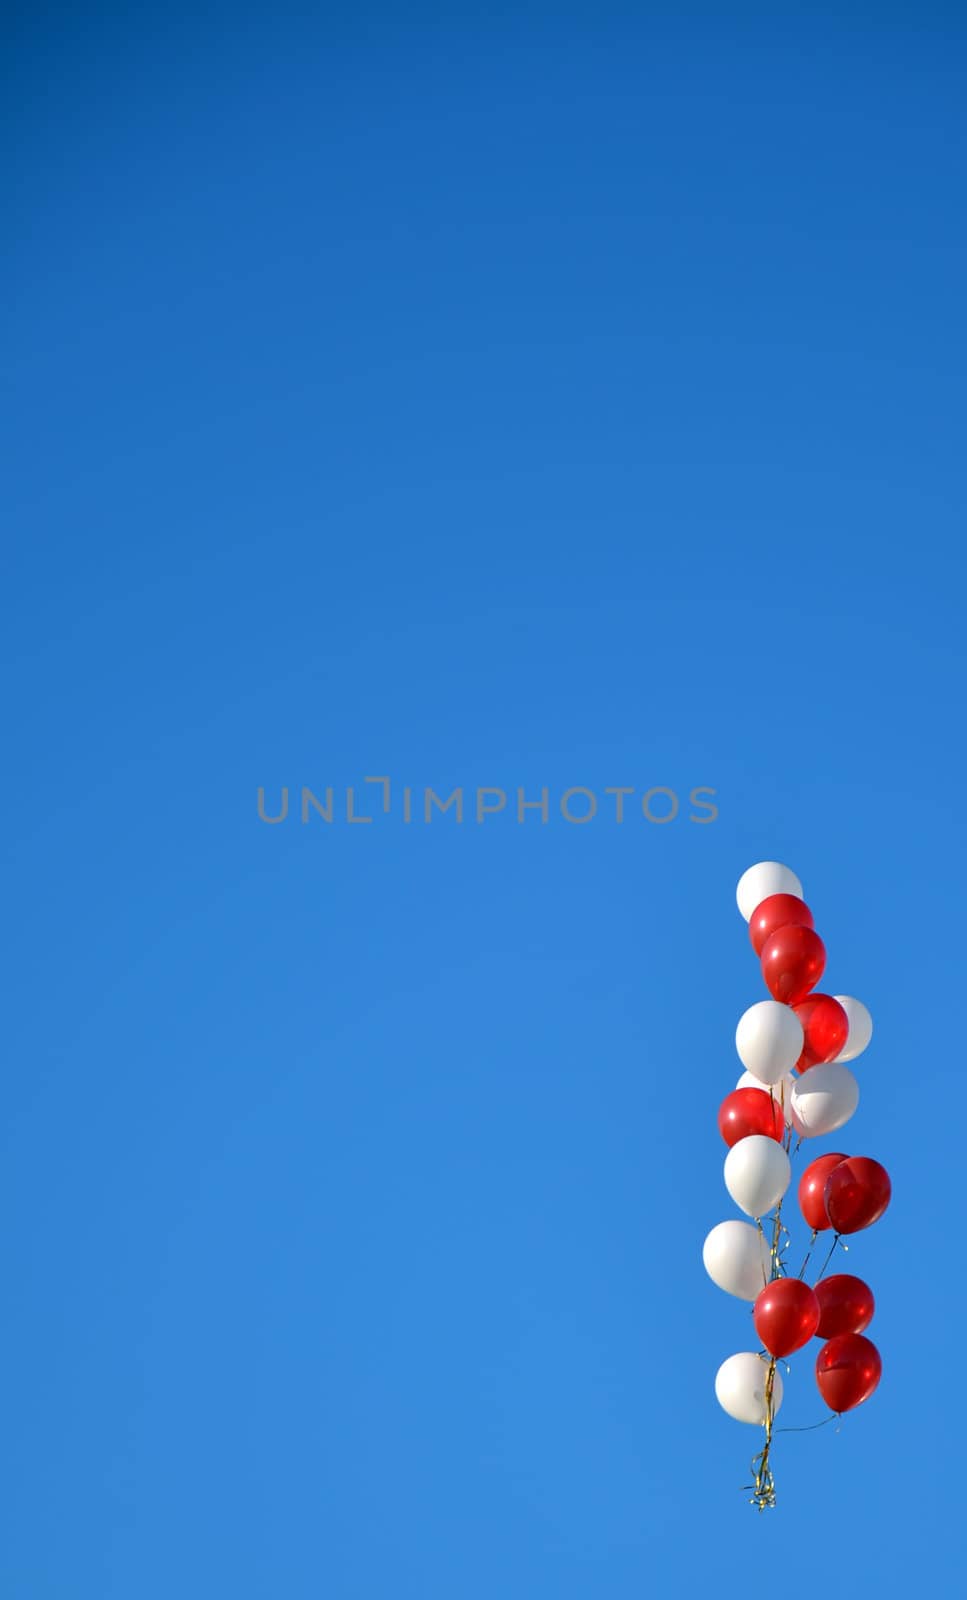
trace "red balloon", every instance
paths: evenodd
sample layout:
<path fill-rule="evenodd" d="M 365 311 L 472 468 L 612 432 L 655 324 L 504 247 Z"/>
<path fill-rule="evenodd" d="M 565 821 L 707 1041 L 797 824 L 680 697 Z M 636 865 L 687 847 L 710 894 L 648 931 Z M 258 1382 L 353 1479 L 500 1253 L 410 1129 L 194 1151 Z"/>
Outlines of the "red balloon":
<path fill-rule="evenodd" d="M 773 894 L 761 902 L 754 911 L 749 921 L 749 931 L 752 944 L 756 954 L 760 955 L 767 939 L 780 928 L 791 925 L 805 926 L 811 929 L 815 926 L 813 916 L 807 905 L 798 897 L 788 894 Z"/>
<path fill-rule="evenodd" d="M 798 925 L 788 925 L 772 933 L 764 944 L 761 953 L 762 972 L 766 984 L 774 999 L 793 1007 L 806 997 L 820 979 L 825 967 L 825 948 L 822 941 L 813 929 Z"/>
<path fill-rule="evenodd" d="M 824 1197 L 827 1178 L 837 1165 L 848 1159 L 844 1154 L 834 1152 L 818 1157 L 805 1168 L 799 1182 L 798 1199 L 803 1216 L 809 1227 L 817 1231 L 823 1231 L 831 1227 L 825 1208 Z"/>
<path fill-rule="evenodd" d="M 765 1090 L 752 1087 L 744 1087 L 732 1091 L 723 1101 L 718 1112 L 718 1128 L 727 1145 L 731 1147 L 741 1139 L 752 1134 L 764 1135 L 781 1142 L 785 1131 L 784 1117 L 780 1104 Z"/>
<path fill-rule="evenodd" d="M 881 1164 L 870 1158 L 850 1157 L 836 1165 L 827 1177 L 824 1192 L 824 1205 L 830 1222 L 839 1234 L 851 1234 L 871 1225 L 881 1217 L 889 1205 L 892 1189 L 889 1175 Z"/>
<path fill-rule="evenodd" d="M 848 1015 L 840 1002 L 830 995 L 812 993 L 792 1007 L 803 1028 L 804 1036 L 804 1049 L 794 1066 L 801 1072 L 816 1064 L 833 1060 L 846 1045 L 849 1031 Z"/>
<path fill-rule="evenodd" d="M 813 1289 L 799 1278 L 779 1278 L 766 1286 L 759 1295 L 754 1305 L 754 1322 L 758 1335 L 769 1354 L 776 1357 L 785 1357 L 805 1345 L 816 1331 L 820 1313 L 819 1303 Z"/>
<path fill-rule="evenodd" d="M 861 1333 L 871 1322 L 875 1308 L 874 1296 L 868 1285 L 857 1277 L 840 1273 L 819 1281 L 814 1289 L 820 1308 L 820 1317 L 816 1332 L 818 1337 L 828 1340 L 840 1335 Z"/>
<path fill-rule="evenodd" d="M 877 1347 L 867 1338 L 860 1333 L 845 1333 L 832 1338 L 822 1347 L 817 1358 L 816 1369 L 817 1384 L 823 1399 L 833 1412 L 842 1413 L 852 1409 L 868 1399 L 880 1382 L 882 1363 Z"/>

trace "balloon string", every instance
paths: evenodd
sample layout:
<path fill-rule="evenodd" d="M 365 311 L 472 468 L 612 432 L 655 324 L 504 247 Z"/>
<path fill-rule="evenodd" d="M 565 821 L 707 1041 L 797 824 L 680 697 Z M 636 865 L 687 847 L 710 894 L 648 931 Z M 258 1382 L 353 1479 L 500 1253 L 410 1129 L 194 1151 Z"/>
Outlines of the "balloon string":
<path fill-rule="evenodd" d="M 778 1086 L 779 1096 L 777 1101 L 775 1093 L 775 1086 L 770 1087 L 770 1094 L 774 1107 L 778 1106 L 785 1125 L 785 1133 L 782 1143 L 787 1155 L 790 1151 L 793 1129 L 791 1122 L 787 1122 L 785 1116 L 785 1084 L 783 1080 Z"/>
<path fill-rule="evenodd" d="M 763 1448 L 752 1460 L 753 1484 L 753 1493 L 750 1503 L 755 1505 L 760 1512 L 776 1505 L 775 1485 L 769 1460 L 772 1440 L 774 1416 L 773 1405 L 773 1392 L 777 1361 L 774 1357 L 770 1360 L 765 1383 L 765 1439 Z"/>
<path fill-rule="evenodd" d="M 774 1419 L 773 1395 L 777 1361 L 776 1357 L 770 1357 L 765 1384 L 765 1439 L 763 1449 L 752 1459 L 753 1493 L 750 1503 L 756 1505 L 759 1512 L 776 1505 L 775 1485 L 770 1463 L 770 1456 Z M 770 1248 L 770 1281 L 774 1281 L 784 1275 L 783 1256 L 790 1240 L 789 1231 L 784 1228 L 781 1217 L 782 1201 L 781 1196 L 772 1217 L 772 1238 Z M 761 1237 L 765 1238 L 761 1218 L 756 1218 L 756 1224 Z M 783 1233 L 786 1243 L 781 1244 Z"/>
<path fill-rule="evenodd" d="M 782 1201 L 780 1197 L 773 1218 L 773 1235 L 770 1250 L 770 1282 L 785 1275 L 785 1267 L 782 1259 L 790 1239 L 789 1233 L 782 1223 L 781 1216 Z M 780 1237 L 784 1233 L 786 1242 L 780 1247 Z"/>
<path fill-rule="evenodd" d="M 781 1200 L 777 1205 L 774 1220 L 772 1243 L 770 1252 L 771 1260 L 771 1280 L 774 1280 L 780 1276 L 779 1265 L 779 1244 L 781 1225 Z"/>
<path fill-rule="evenodd" d="M 776 1357 L 770 1357 L 765 1386 L 765 1438 L 762 1450 L 752 1459 L 753 1478 L 751 1503 L 760 1511 L 776 1506 L 775 1484 L 770 1462 L 770 1457 L 774 1428 L 774 1386 L 777 1364 Z M 765 1262 L 763 1266 L 764 1285 L 785 1275 L 783 1257 L 792 1237 L 781 1221 L 782 1196 L 772 1216 L 772 1239 L 769 1247 L 770 1263 L 770 1279 L 766 1279 Z M 814 1229 L 809 1248 L 799 1276 L 803 1277 L 817 1233 Z M 761 1217 L 754 1220 L 761 1239 L 767 1241 Z M 790 1149 L 793 1129 L 789 1126 L 785 1148 Z M 810 1431 L 807 1429 L 784 1429 L 774 1431 Z M 784 1234 L 786 1243 L 780 1243 Z"/>
<path fill-rule="evenodd" d="M 798 1275 L 800 1280 L 804 1278 L 805 1272 L 816 1240 L 818 1236 L 818 1230 L 813 1228 L 811 1237 L 807 1251 L 802 1266 Z"/>
<path fill-rule="evenodd" d="M 815 1424 L 799 1427 L 785 1427 L 774 1429 L 777 1433 L 813 1431 L 817 1429 L 825 1426 L 832 1421 L 837 1420 L 839 1414 L 835 1412 L 830 1412 L 828 1416 L 821 1421 Z"/>
<path fill-rule="evenodd" d="M 765 1258 L 766 1240 L 761 1217 L 755 1217 L 755 1223 L 759 1236 L 762 1248 L 760 1251 L 760 1260 L 762 1268 L 763 1283 L 763 1287 L 767 1286 L 769 1280 L 767 1274 Z"/>
<path fill-rule="evenodd" d="M 769 1460 L 772 1440 L 774 1418 L 773 1393 L 777 1362 L 776 1357 L 770 1357 L 765 1384 L 765 1439 L 763 1448 L 752 1460 L 753 1484 L 753 1493 L 750 1503 L 755 1505 L 760 1512 L 776 1505 L 775 1484 Z M 779 1199 L 772 1219 L 773 1225 L 770 1252 L 771 1282 L 783 1275 L 782 1257 L 785 1246 L 780 1247 L 781 1236 L 785 1232 L 787 1243 L 789 1239 L 788 1230 L 784 1229 L 781 1218 L 782 1198 Z M 756 1219 L 760 1234 L 764 1237 L 761 1219 Z"/>
<path fill-rule="evenodd" d="M 841 1235 L 836 1232 L 825 1260 L 816 1280 L 817 1283 L 821 1280 L 825 1273 L 836 1248 L 841 1239 Z M 848 1246 L 844 1245 L 841 1247 L 848 1251 Z"/>

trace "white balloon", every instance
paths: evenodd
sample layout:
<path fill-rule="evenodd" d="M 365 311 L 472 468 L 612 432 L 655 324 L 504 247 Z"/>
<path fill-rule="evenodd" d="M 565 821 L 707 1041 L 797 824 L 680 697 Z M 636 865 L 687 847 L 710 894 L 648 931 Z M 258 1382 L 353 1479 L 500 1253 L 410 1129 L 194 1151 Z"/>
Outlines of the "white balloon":
<path fill-rule="evenodd" d="M 768 1094 L 781 1106 L 786 1124 L 798 1127 L 792 1104 L 792 1091 L 797 1079 L 793 1073 L 788 1073 L 774 1085 L 768 1086 L 764 1084 L 751 1073 L 747 1071 L 741 1075 L 736 1084 L 736 1088 L 756 1088 Z M 801 1133 L 801 1127 L 796 1129 Z"/>
<path fill-rule="evenodd" d="M 752 1224 L 736 1220 L 720 1222 L 708 1234 L 703 1247 L 703 1263 L 709 1276 L 715 1284 L 729 1294 L 746 1301 L 753 1302 L 769 1280 L 771 1269 L 770 1247 L 764 1237 Z"/>
<path fill-rule="evenodd" d="M 729 1151 L 724 1163 L 724 1180 L 729 1193 L 738 1206 L 749 1216 L 760 1217 L 769 1212 L 785 1193 L 791 1178 L 790 1160 L 780 1144 L 768 1136 L 753 1134 L 739 1140 Z"/>
<path fill-rule="evenodd" d="M 870 1012 L 862 1002 L 851 996 L 839 995 L 833 997 L 843 1006 L 849 1021 L 849 1032 L 846 1046 L 834 1059 L 838 1062 L 845 1062 L 853 1060 L 865 1050 L 870 1042 L 873 1030 L 873 1022 Z"/>
<path fill-rule="evenodd" d="M 728 1357 L 718 1369 L 715 1380 L 715 1393 L 720 1404 L 729 1415 L 739 1421 L 762 1426 L 766 1420 L 765 1389 L 770 1359 L 753 1352 L 741 1352 Z M 772 1395 L 772 1415 L 778 1414 L 783 1401 L 783 1385 L 778 1366 L 774 1373 Z"/>
<path fill-rule="evenodd" d="M 796 874 L 789 868 L 778 862 L 764 861 L 751 866 L 740 877 L 736 891 L 737 904 L 743 918 L 748 922 L 757 906 L 768 896 L 779 893 L 789 894 L 799 898 L 803 897 L 802 885 Z"/>
<path fill-rule="evenodd" d="M 834 1061 L 809 1068 L 798 1079 L 792 1094 L 792 1105 L 796 1120 L 806 1137 L 822 1136 L 838 1130 L 852 1117 L 859 1103 L 859 1086 L 855 1077 L 846 1066 Z"/>
<path fill-rule="evenodd" d="M 764 1000 L 754 1004 L 743 1013 L 736 1028 L 735 1041 L 737 1053 L 745 1068 L 764 1085 L 776 1084 L 793 1068 L 803 1049 L 804 1037 L 802 1025 L 792 1008 L 775 1000 Z"/>

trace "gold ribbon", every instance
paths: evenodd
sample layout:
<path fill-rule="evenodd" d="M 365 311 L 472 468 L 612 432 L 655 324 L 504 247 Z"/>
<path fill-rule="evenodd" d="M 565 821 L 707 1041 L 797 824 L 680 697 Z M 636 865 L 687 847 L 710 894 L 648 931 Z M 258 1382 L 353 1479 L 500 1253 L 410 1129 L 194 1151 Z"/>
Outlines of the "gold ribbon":
<path fill-rule="evenodd" d="M 772 1440 L 774 1416 L 773 1407 L 773 1391 L 777 1362 L 774 1356 L 770 1361 L 765 1384 L 765 1440 L 763 1449 L 752 1460 L 753 1484 L 753 1493 L 750 1501 L 760 1512 L 776 1505 L 775 1485 L 769 1461 Z"/>

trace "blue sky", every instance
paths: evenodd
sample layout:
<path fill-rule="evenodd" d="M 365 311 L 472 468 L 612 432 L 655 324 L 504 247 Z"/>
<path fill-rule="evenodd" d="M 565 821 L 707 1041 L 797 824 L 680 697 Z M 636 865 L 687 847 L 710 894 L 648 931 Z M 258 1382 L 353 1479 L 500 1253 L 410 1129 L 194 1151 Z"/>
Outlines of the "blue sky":
<path fill-rule="evenodd" d="M 784 1596 L 951 1578 L 961 1435 L 958 1085 L 963 957 L 963 16 L 940 6 L 886 8 L 875 24 L 841 8 L 569 8 L 565 16 L 526 5 L 508 13 L 323 7 L 312 23 L 282 15 L 97 10 L 21 20 L 5 67 L 4 162 L 8 188 L 5 676 L 13 692 L 5 830 L 9 992 L 0 1187 L 5 1276 L 1 1580 L 15 1600 L 238 1600 L 630 1597 L 671 1588 L 739 1595 L 781 1561 Z M 877 1025 L 850 1128 L 814 1146 L 877 1157 L 894 1177 L 893 1207 L 842 1262 L 873 1285 L 884 1376 L 879 1393 L 841 1428 L 778 1438 L 776 1512 L 758 1518 L 741 1492 L 758 1437 L 720 1412 L 711 1387 L 720 1360 L 755 1343 L 747 1311 L 704 1276 L 703 1236 L 730 1215 L 715 1113 L 738 1074 L 734 1022 L 764 991 L 733 897 L 740 871 L 765 856 L 797 869 L 830 954 L 825 988 L 864 998 Z M 388 775 L 392 808 L 366 825 L 258 821 L 256 791 L 355 786 Z M 512 803 L 484 821 L 403 822 L 401 789 L 503 787 Z M 825 1414 L 805 1355 L 794 1358 L 781 1422 L 805 1427 Z M 594 790 L 600 813 L 582 827 L 554 808 L 568 787 Z M 658 827 L 636 809 L 656 785 L 681 796 L 680 816 Z M 687 821 L 692 787 L 716 790 L 716 821 Z M 552 809 L 515 821 L 517 787 Z M 619 826 L 606 787 L 636 790 Z"/>

